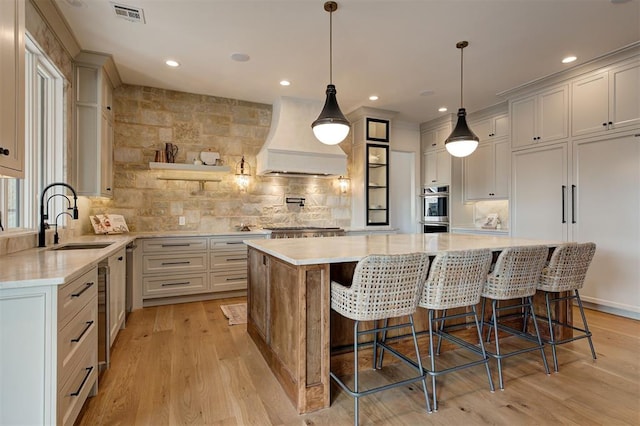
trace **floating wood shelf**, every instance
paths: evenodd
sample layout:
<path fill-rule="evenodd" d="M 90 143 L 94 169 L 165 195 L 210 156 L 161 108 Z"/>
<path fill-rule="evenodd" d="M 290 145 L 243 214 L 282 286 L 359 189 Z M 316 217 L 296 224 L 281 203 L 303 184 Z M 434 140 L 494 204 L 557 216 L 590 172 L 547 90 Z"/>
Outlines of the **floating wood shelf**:
<path fill-rule="evenodd" d="M 149 167 L 150 169 L 165 170 L 189 171 L 206 172 L 229 172 L 232 168 L 229 166 L 220 166 L 198 165 L 178 163 L 172 163 L 150 162 Z M 179 179 L 182 180 L 188 180 L 186 179 Z M 203 180 L 201 179 L 195 179 L 198 180 Z"/>

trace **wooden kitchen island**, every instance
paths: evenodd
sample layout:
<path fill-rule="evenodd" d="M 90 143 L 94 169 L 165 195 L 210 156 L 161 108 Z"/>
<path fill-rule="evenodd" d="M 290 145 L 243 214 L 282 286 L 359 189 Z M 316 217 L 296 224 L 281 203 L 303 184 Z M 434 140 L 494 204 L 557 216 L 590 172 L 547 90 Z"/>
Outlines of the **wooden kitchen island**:
<path fill-rule="evenodd" d="M 349 284 L 356 262 L 370 254 L 398 254 L 414 252 L 425 252 L 433 256 L 442 251 L 488 248 L 497 253 L 508 247 L 541 244 L 553 248 L 561 242 L 490 236 L 438 233 L 432 234 L 367 235 L 318 238 L 257 240 L 244 241 L 249 247 L 248 284 L 248 319 L 247 330 L 299 413 L 305 413 L 328 407 L 330 403 L 329 372 L 332 348 L 342 347 L 344 335 L 352 334 L 352 328 L 338 323 L 342 317 L 330 314 L 330 285 L 331 279 Z M 571 321 L 570 310 L 563 306 L 555 311 L 556 318 Z"/>

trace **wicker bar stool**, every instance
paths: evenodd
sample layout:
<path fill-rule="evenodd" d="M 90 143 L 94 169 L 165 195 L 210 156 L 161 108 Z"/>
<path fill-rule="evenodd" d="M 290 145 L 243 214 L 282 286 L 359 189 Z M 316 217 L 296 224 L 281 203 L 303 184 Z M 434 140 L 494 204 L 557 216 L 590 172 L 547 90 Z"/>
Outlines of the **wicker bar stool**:
<path fill-rule="evenodd" d="M 502 369 L 502 359 L 537 350 L 540 351 L 546 373 L 549 374 L 548 366 L 533 307 L 532 297 L 536 292 L 536 288 L 542 269 L 545 265 L 549 249 L 545 246 L 525 246 L 504 249 L 498 257 L 493 271 L 489 274 L 482 294 L 483 298 L 492 300 L 492 322 L 487 324 L 490 328 L 487 338 L 489 342 L 491 328 L 493 328 L 495 337 L 495 352 L 487 351 L 489 355 L 497 360 L 500 390 L 504 389 Z M 529 311 L 534 325 L 535 337 L 521 331 L 498 322 L 498 312 L 516 308 L 524 309 L 525 312 Z M 502 353 L 498 334 L 499 329 L 511 334 L 535 342 L 534 346 L 516 350 L 506 353 Z M 501 307 L 497 303 L 501 300 L 517 299 L 522 299 L 520 304 Z M 485 304 L 483 299 L 482 312 L 483 323 L 480 328 L 485 324 L 484 318 Z"/>
<path fill-rule="evenodd" d="M 419 306 L 428 310 L 429 328 L 431 369 L 426 371 L 432 378 L 433 409 L 437 411 L 436 377 L 444 374 L 479 365 L 484 364 L 485 366 L 491 391 L 495 391 L 489 365 L 489 358 L 485 350 L 477 316 L 476 306 L 480 301 L 481 295 L 492 260 L 492 253 L 488 248 L 479 250 L 457 251 L 439 253 L 432 262 L 431 268 L 423 289 Z M 442 338 L 481 355 L 481 359 L 440 370 L 436 370 L 435 361 L 435 355 L 440 353 Z M 457 318 L 467 318 L 473 315 L 479 346 L 453 335 L 445 331 L 456 327 L 445 327 L 446 320 Z M 462 313 L 447 315 L 447 309 L 467 307 L 471 310 Z M 434 352 L 434 334 L 438 336 L 437 351 Z M 440 321 L 440 327 L 434 330 L 433 324 Z M 439 311 L 443 311 L 439 318 L 433 315 Z"/>
<path fill-rule="evenodd" d="M 582 288 L 586 274 L 595 253 L 596 245 L 591 242 L 581 244 L 569 243 L 558 246 L 554 251 L 549 262 L 542 272 L 537 289 L 545 292 L 547 315 L 546 320 L 549 326 L 550 339 L 546 341 L 552 348 L 555 372 L 558 372 L 558 364 L 555 346 L 587 337 L 593 359 L 597 359 L 591 336 L 578 290 Z M 583 323 L 584 329 L 552 319 L 551 310 L 551 303 L 576 299 Z M 557 341 L 554 336 L 554 324 L 581 332 L 578 336 Z M 552 294 L 562 292 L 573 292 L 570 296 L 550 298 Z"/>
<path fill-rule="evenodd" d="M 413 315 L 416 310 L 422 287 L 428 271 L 429 259 L 424 252 L 399 255 L 369 255 L 358 262 L 355 269 L 351 287 L 348 288 L 336 282 L 331 282 L 331 308 L 343 316 L 355 321 L 353 334 L 354 342 L 354 390 L 351 389 L 331 371 L 330 376 L 346 392 L 354 398 L 355 426 L 359 424 L 359 398 L 370 394 L 421 381 L 425 397 L 427 412 L 431 411 L 425 376 L 422 367 L 413 320 Z M 415 364 L 400 358 L 417 370 L 418 376 L 366 390 L 360 390 L 358 379 L 358 337 L 364 334 L 374 334 L 374 368 L 377 346 L 395 352 L 384 343 L 377 342 L 378 332 L 407 327 L 411 328 L 417 360 Z M 408 316 L 408 322 L 384 327 L 359 331 L 360 321 L 373 321 Z"/>

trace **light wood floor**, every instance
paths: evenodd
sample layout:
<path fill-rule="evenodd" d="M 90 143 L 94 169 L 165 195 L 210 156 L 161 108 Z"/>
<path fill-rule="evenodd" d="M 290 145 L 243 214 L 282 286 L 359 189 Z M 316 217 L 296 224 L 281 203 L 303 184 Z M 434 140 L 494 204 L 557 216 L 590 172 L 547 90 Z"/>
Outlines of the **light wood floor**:
<path fill-rule="evenodd" d="M 121 331 L 113 348 L 110 368 L 100 379 L 98 396 L 89 399 L 77 423 L 83 425 L 347 425 L 353 422 L 353 399 L 332 387 L 332 404 L 330 408 L 302 416 L 298 415 L 271 373 L 242 325 L 229 326 L 220 309 L 221 304 L 243 301 L 237 298 L 148 308 L 133 312 L 127 319 L 127 328 Z M 440 424 L 447 425 L 502 424 L 506 425 L 545 424 L 575 424 L 640 425 L 640 322 L 588 310 L 588 320 L 593 333 L 598 359 L 593 362 L 586 339 L 559 347 L 560 373 L 545 376 L 539 354 L 532 353 L 504 361 L 505 390 L 490 393 L 484 368 L 478 367 L 447 375 L 438 380 L 439 411 L 431 414 L 424 412 L 421 386 L 412 385 L 361 398 L 360 412 L 361 424 L 392 425 Z M 366 370 L 361 375 L 363 387 L 407 372 L 402 364 L 386 366 L 380 371 Z M 463 355 L 449 352 L 437 360 L 442 363 Z M 492 368 L 497 388 L 497 369 L 494 362 Z M 547 353 L 552 370 L 550 349 Z"/>

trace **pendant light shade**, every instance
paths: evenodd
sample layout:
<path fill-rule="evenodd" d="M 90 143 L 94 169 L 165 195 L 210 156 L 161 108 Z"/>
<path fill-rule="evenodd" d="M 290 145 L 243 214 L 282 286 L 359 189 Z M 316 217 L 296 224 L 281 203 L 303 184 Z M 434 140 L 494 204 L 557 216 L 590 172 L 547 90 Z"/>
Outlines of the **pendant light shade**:
<path fill-rule="evenodd" d="M 324 4 L 324 10 L 330 13 L 330 83 L 327 87 L 326 92 L 326 100 L 323 108 L 318 118 L 311 124 L 315 137 L 321 142 L 328 145 L 335 145 L 343 141 L 349 133 L 350 128 L 350 124 L 340 109 L 336 97 L 336 89 L 332 82 L 332 14 L 338 7 L 337 3 L 333 1 L 329 1 Z"/>
<path fill-rule="evenodd" d="M 445 142 L 445 147 L 450 154 L 457 157 L 465 157 L 474 152 L 478 145 L 479 139 L 469 127 L 466 121 L 466 111 L 463 105 L 463 49 L 468 46 L 468 41 L 460 41 L 455 46 L 461 50 L 461 101 L 457 116 L 458 117 L 456 126 Z"/>

